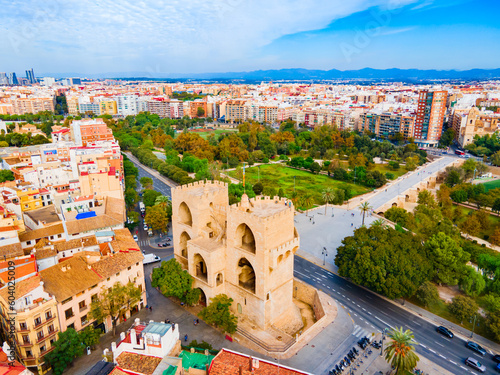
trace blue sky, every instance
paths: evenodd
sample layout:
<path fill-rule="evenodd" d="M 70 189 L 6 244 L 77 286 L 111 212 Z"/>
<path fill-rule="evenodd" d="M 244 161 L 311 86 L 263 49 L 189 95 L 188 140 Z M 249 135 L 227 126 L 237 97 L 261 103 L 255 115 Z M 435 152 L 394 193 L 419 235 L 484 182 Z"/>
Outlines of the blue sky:
<path fill-rule="evenodd" d="M 493 0 L 191 0 L 85 0 L 0 0 L 0 71 L 23 73 L 25 69 L 33 67 L 38 75 L 46 73 L 71 73 L 144 72 L 151 76 L 172 73 L 198 73 L 290 68 L 326 69 L 394 68 L 449 69 L 500 68 L 500 2 Z"/>

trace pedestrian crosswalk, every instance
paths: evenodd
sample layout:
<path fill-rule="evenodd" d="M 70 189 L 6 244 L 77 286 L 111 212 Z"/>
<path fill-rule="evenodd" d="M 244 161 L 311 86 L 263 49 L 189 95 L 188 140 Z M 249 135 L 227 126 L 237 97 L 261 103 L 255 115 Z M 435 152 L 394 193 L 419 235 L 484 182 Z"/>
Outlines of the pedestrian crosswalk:
<path fill-rule="evenodd" d="M 352 335 L 360 339 L 360 338 L 368 336 L 371 336 L 372 333 L 368 331 L 360 326 L 356 325 Z"/>
<path fill-rule="evenodd" d="M 149 246 L 150 244 L 150 240 L 142 240 L 138 242 L 139 246 Z"/>

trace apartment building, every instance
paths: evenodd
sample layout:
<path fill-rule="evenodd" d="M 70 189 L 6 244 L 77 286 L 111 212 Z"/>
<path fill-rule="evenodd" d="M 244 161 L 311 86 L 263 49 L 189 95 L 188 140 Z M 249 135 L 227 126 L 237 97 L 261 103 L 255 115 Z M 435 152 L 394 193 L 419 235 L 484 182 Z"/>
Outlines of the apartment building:
<path fill-rule="evenodd" d="M 9 287 L 0 288 L 0 319 L 2 328 L 6 332 L 10 330 L 10 314 L 13 308 L 16 313 L 14 337 L 16 343 L 15 347 L 18 357 L 25 366 L 33 371 L 38 371 L 39 374 L 43 374 L 49 370 L 49 366 L 45 362 L 43 357 L 54 348 L 52 345 L 57 338 L 57 334 L 60 330 L 56 299 L 44 289 L 44 283 L 39 275 L 35 275 L 23 280 L 17 282 L 15 286 L 15 296 L 14 305 L 11 304 Z"/>
<path fill-rule="evenodd" d="M 226 102 L 226 116 L 225 118 L 227 122 L 243 121 L 247 119 L 245 104 L 247 102 L 244 100 L 231 100 Z"/>
<path fill-rule="evenodd" d="M 95 119 L 75 120 L 71 123 L 71 129 L 74 141 L 77 145 L 82 146 L 86 146 L 91 143 L 99 141 L 114 141 L 112 130 L 108 128 L 105 122 L 100 117 Z"/>
<path fill-rule="evenodd" d="M 191 118 L 202 117 L 206 117 L 207 115 L 208 109 L 206 99 L 202 100 L 200 99 L 196 99 L 198 100 L 190 101 L 189 104 L 189 115 Z M 200 111 L 200 115 L 199 113 L 198 111 Z M 200 110 L 198 109 L 201 108 Z"/>
<path fill-rule="evenodd" d="M 147 101 L 147 111 L 153 114 L 157 114 L 160 118 L 169 118 L 171 117 L 171 113 L 170 102 L 168 99 L 164 98 L 154 98 L 152 99 Z"/>
<path fill-rule="evenodd" d="M 20 98 L 12 99 L 10 104 L 12 105 L 12 110 L 13 114 L 26 114 L 30 113 L 34 114 L 43 111 L 49 111 L 54 112 L 55 110 L 56 100 L 54 95 L 50 97 L 44 97 L 36 98 L 38 97 Z"/>
<path fill-rule="evenodd" d="M 436 147 L 438 144 L 442 133 L 445 116 L 448 91 L 433 91 L 423 90 L 419 92 L 418 103 L 414 131 L 415 142 L 420 146 L 431 147 Z"/>
<path fill-rule="evenodd" d="M 46 189 L 40 189 L 32 187 L 28 187 L 21 190 L 17 190 L 17 194 L 19 199 L 19 204 L 22 211 L 28 211 L 33 210 L 44 207 L 48 205 L 52 204 L 52 200 L 50 192 Z"/>
<path fill-rule="evenodd" d="M 102 115 L 112 115 L 112 116 L 117 114 L 117 102 L 114 100 L 104 100 L 99 102 L 100 110 L 99 114 Z"/>
<path fill-rule="evenodd" d="M 119 318 L 119 323 L 129 318 L 136 312 L 144 308 L 147 304 L 144 277 L 143 256 L 127 230 L 130 239 L 137 249 L 126 252 L 118 252 L 103 257 L 97 252 L 81 252 L 66 260 L 54 266 L 40 271 L 40 276 L 44 283 L 44 289 L 56 298 L 60 327 L 61 331 L 73 328 L 78 331 L 91 324 L 107 333 L 112 327 L 112 321 L 110 316 L 101 323 L 96 322 L 88 316 L 90 304 L 98 298 L 103 289 L 107 289 L 119 282 L 123 285 L 133 282 L 143 292 L 138 304 L 131 307 L 124 315 Z"/>
<path fill-rule="evenodd" d="M 375 134 L 378 137 L 388 138 L 393 136 L 397 133 L 401 133 L 406 139 L 413 136 L 413 129 L 415 118 L 411 116 L 405 116 L 401 114 L 386 113 L 378 114 L 366 113 L 368 114 L 361 114 L 360 119 L 360 126 L 363 131 L 368 131 Z"/>

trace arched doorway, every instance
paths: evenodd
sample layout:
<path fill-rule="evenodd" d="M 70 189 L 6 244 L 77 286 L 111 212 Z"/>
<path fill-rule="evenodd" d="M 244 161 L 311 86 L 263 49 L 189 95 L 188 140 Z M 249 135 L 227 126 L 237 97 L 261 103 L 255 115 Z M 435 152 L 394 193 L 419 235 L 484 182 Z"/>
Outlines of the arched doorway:
<path fill-rule="evenodd" d="M 205 282 L 207 282 L 207 268 L 206 263 L 203 258 L 200 254 L 196 254 L 194 257 L 195 272 L 195 276 Z"/>
<path fill-rule="evenodd" d="M 253 266 L 251 264 L 246 258 L 241 258 L 238 263 L 239 277 L 239 286 L 255 294 L 256 284 L 256 277 Z"/>
<path fill-rule="evenodd" d="M 200 297 L 198 303 L 202 305 L 203 306 L 207 306 L 207 300 L 205 292 L 200 288 L 196 288 L 200 290 Z"/>
<path fill-rule="evenodd" d="M 188 233 L 184 231 L 181 235 L 180 238 L 179 242 L 181 251 L 181 255 L 186 258 L 187 258 L 187 241 L 189 241 L 191 239 Z"/>
<path fill-rule="evenodd" d="M 242 248 L 254 254 L 256 251 L 255 238 L 250 228 L 244 223 L 243 223 L 238 226 L 236 230 L 237 246 Z"/>
<path fill-rule="evenodd" d="M 189 208 L 185 202 L 182 202 L 179 207 L 179 221 L 189 226 L 192 226 L 192 217 L 191 212 Z"/>

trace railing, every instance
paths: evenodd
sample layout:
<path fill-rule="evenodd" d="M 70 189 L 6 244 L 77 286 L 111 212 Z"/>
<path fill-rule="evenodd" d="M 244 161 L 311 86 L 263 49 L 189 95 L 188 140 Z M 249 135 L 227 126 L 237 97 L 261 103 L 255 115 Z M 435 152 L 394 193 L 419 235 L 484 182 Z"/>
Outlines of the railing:
<path fill-rule="evenodd" d="M 37 343 L 38 343 L 45 340 L 46 338 L 46 336 L 44 335 L 41 336 L 37 335 Z"/>
<path fill-rule="evenodd" d="M 264 342 L 253 335 L 247 331 L 239 327 L 237 329 L 238 333 L 252 342 L 259 346 L 263 349 L 268 352 L 286 352 L 290 347 L 296 343 L 296 339 L 292 338 L 287 342 L 285 342 L 281 345 L 269 345 Z"/>
<path fill-rule="evenodd" d="M 88 309 L 88 305 L 86 305 L 80 308 L 79 309 L 80 312 L 84 311 Z"/>
<path fill-rule="evenodd" d="M 20 343 L 20 346 L 23 347 L 28 347 L 34 345 L 29 341 L 24 341 Z"/>
<path fill-rule="evenodd" d="M 39 354 L 41 355 L 39 356 L 43 356 L 54 349 L 56 347 L 52 346 Z"/>

